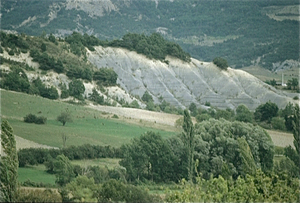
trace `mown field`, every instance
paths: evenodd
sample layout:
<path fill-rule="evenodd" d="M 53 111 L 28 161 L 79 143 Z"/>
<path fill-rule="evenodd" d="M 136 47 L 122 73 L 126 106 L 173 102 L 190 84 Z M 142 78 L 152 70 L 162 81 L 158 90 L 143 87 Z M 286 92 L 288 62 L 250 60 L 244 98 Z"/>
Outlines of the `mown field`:
<path fill-rule="evenodd" d="M 111 119 L 112 115 L 98 111 L 82 106 L 74 105 L 59 101 L 54 101 L 35 96 L 7 91 L 1 89 L 1 113 L 2 119 L 7 119 L 13 128 L 15 134 L 25 139 L 33 141 L 37 143 L 55 147 L 63 147 L 62 134 L 67 136 L 66 146 L 87 144 L 102 145 L 108 145 L 118 147 L 125 143 L 127 143 L 133 138 L 139 136 L 147 131 L 153 131 L 158 132 L 164 137 L 168 137 L 177 133 L 159 129 L 151 128 L 146 126 L 135 124 L 130 124 L 121 119 Z M 43 125 L 31 124 L 23 122 L 23 117 L 30 113 L 40 116 L 44 116 L 47 117 L 47 124 Z M 73 122 L 67 123 L 64 127 L 60 122 L 56 121 L 56 118 L 61 112 L 67 110 L 72 114 Z"/>

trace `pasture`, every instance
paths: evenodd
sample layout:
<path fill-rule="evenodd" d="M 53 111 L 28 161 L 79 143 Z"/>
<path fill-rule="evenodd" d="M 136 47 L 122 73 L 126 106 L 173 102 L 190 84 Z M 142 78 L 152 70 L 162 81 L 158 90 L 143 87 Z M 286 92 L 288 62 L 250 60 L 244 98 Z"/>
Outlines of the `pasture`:
<path fill-rule="evenodd" d="M 2 119 L 7 119 L 14 130 L 14 134 L 25 139 L 33 141 L 39 144 L 42 144 L 54 147 L 63 147 L 62 135 L 67 136 L 66 146 L 87 144 L 98 145 L 108 145 L 118 147 L 136 137 L 148 131 L 158 132 L 164 137 L 169 137 L 177 133 L 175 133 L 161 129 L 157 129 L 141 125 L 126 122 L 122 119 L 111 119 L 112 115 L 86 107 L 67 103 L 60 101 L 55 101 L 35 96 L 20 93 L 1 90 L 1 115 Z M 42 125 L 27 123 L 23 122 L 23 117 L 30 113 L 40 116 L 44 116 L 47 117 L 47 123 Z M 56 121 L 56 118 L 61 112 L 67 109 L 71 114 L 74 122 L 68 122 L 64 127 L 60 122 Z"/>
<path fill-rule="evenodd" d="M 45 171 L 46 169 L 46 167 L 42 164 L 41 164 L 34 166 L 30 166 L 22 167 L 18 168 L 18 181 L 20 182 L 24 182 L 27 180 L 29 180 L 36 183 L 39 183 L 55 185 L 55 182 L 56 178 L 54 174 L 50 174 Z"/>

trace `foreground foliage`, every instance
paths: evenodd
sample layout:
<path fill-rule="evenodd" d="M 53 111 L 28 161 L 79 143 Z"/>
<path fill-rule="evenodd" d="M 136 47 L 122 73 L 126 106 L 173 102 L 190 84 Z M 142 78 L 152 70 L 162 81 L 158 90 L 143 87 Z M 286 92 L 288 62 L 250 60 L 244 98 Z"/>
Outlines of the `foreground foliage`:
<path fill-rule="evenodd" d="M 278 175 L 273 173 L 269 175 L 265 175 L 261 170 L 257 170 L 255 176 L 247 175 L 244 177 L 240 176 L 235 180 L 230 179 L 226 180 L 221 175 L 216 178 L 211 177 L 210 179 L 206 180 L 200 177 L 197 178 L 197 183 L 195 184 L 189 183 L 183 180 L 182 182 L 183 186 L 182 191 L 169 192 L 166 197 L 166 202 L 299 202 L 300 193 L 299 192 L 299 180 L 289 177 L 285 174 Z"/>
<path fill-rule="evenodd" d="M 7 202 L 14 202 L 16 201 L 18 185 L 17 180 L 18 176 L 17 172 L 18 168 L 18 160 L 16 146 L 16 142 L 13 134 L 13 130 L 12 128 L 7 121 L 3 121 L 1 124 L 1 150 L 3 150 L 4 155 L 1 155 L 0 164 L 0 201 Z"/>

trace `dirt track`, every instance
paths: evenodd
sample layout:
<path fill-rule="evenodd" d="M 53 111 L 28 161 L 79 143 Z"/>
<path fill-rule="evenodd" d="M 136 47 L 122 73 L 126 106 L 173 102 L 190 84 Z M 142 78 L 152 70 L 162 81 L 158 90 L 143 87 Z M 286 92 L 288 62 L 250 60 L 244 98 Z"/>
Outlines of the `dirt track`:
<path fill-rule="evenodd" d="M 51 148 L 55 148 L 57 147 L 53 147 L 45 145 L 39 144 L 37 143 L 23 138 L 15 135 L 16 144 L 17 150 L 24 148 L 45 148 L 49 149 Z"/>

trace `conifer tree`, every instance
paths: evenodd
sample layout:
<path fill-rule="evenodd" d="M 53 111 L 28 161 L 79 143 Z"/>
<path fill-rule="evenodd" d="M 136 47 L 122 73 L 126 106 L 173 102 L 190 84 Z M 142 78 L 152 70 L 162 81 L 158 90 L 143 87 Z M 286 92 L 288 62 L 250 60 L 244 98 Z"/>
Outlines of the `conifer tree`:
<path fill-rule="evenodd" d="M 194 131 L 194 127 L 192 122 L 191 117 L 187 109 L 185 111 L 184 109 L 184 114 L 183 131 L 184 129 L 183 136 L 183 142 L 186 148 L 187 152 L 187 158 L 188 176 L 188 180 L 191 181 L 193 177 L 194 173 L 194 153 L 195 143 L 194 139 L 195 139 Z"/>
<path fill-rule="evenodd" d="M 11 126 L 9 125 L 8 121 L 3 121 L 1 124 L 1 147 L 0 170 L 0 201 L 3 202 L 15 202 L 17 198 L 17 184 L 18 172 L 17 174 L 18 166 L 18 160 L 16 146 L 16 142 L 13 134 L 13 130 Z"/>

